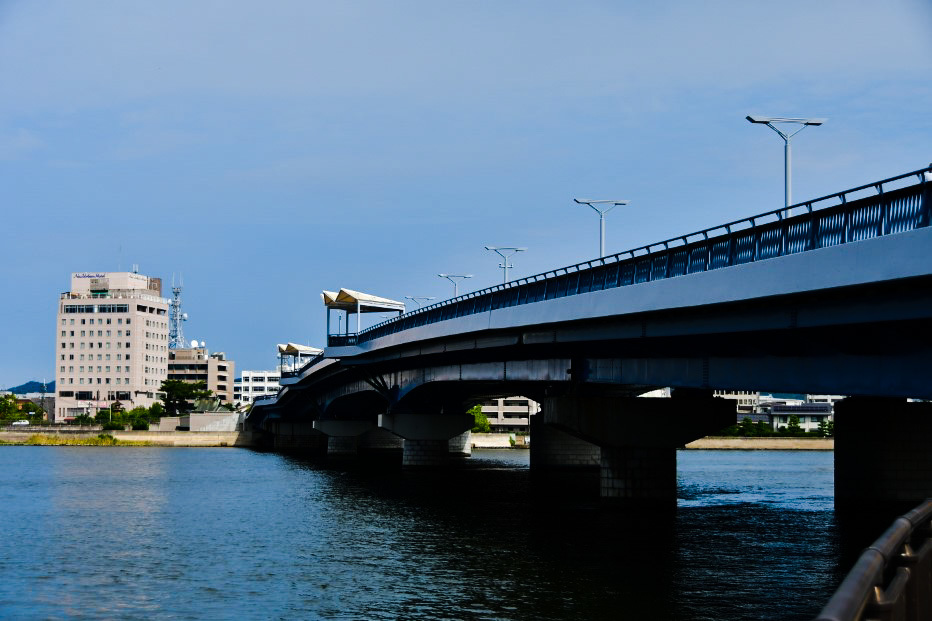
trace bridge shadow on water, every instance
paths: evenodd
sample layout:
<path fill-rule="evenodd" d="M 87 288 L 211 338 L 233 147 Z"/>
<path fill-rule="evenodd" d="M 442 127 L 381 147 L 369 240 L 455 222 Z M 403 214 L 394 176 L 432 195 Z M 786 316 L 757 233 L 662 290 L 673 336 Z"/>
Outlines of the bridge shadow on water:
<path fill-rule="evenodd" d="M 557 495 L 533 483 L 526 454 L 516 451 L 486 452 L 441 471 L 403 471 L 395 467 L 371 468 L 330 467 L 290 457 L 293 467 L 310 469 L 321 476 L 322 486 L 313 492 L 343 524 L 350 523 L 380 559 L 369 567 L 367 578 L 378 605 L 343 595 L 339 605 L 347 618 L 574 619 L 811 619 L 818 613 L 843 575 L 838 562 L 842 548 L 833 512 L 820 498 L 810 507 L 805 502 L 790 503 L 759 488 L 760 497 L 743 500 L 745 482 L 732 482 L 718 488 L 680 474 L 678 507 L 669 510 L 631 511 L 603 505 L 593 493 L 592 481 L 563 487 Z"/>

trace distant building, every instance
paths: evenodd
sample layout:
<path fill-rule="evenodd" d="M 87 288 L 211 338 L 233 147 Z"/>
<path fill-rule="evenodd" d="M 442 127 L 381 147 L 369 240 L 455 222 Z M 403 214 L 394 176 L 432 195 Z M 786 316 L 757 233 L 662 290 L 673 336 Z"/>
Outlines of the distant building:
<path fill-rule="evenodd" d="M 167 375 L 168 351 L 168 300 L 161 297 L 161 279 L 148 277 L 134 272 L 80 272 L 71 274 L 71 289 L 60 295 L 57 312 L 55 361 L 57 398 L 52 415 L 54 422 L 63 422 L 81 414 L 93 415 L 118 400 L 126 410 L 138 406 L 149 407 L 158 400 L 157 390 Z"/>
<path fill-rule="evenodd" d="M 257 397 L 265 395 L 276 395 L 280 387 L 280 371 L 276 369 L 267 371 L 247 370 L 242 371 L 240 377 L 235 379 L 233 390 L 233 402 L 237 405 L 250 404 Z"/>
<path fill-rule="evenodd" d="M 822 421 L 828 421 L 833 420 L 833 410 L 830 403 L 782 403 L 774 402 L 765 406 L 770 414 L 774 431 L 788 426 L 790 417 L 794 415 L 798 417 L 801 430 L 806 431 L 816 431 Z"/>
<path fill-rule="evenodd" d="M 234 403 L 234 393 L 235 362 L 226 358 L 225 354 L 221 352 L 210 354 L 206 347 L 193 347 L 189 348 L 178 348 L 169 350 L 169 360 L 167 370 L 167 379 L 179 380 L 191 383 L 202 381 L 206 383 L 207 388 L 224 402 Z"/>
<path fill-rule="evenodd" d="M 515 433 L 526 434 L 530 432 L 530 417 L 540 412 L 540 405 L 536 402 L 525 397 L 516 396 L 489 400 L 482 404 L 482 411 L 488 419 L 492 432 L 503 433 Z"/>
<path fill-rule="evenodd" d="M 757 413 L 760 403 L 760 393 L 755 391 L 737 390 L 715 390 L 714 396 L 733 400 L 737 402 L 737 407 L 738 421 L 744 417 Z"/>

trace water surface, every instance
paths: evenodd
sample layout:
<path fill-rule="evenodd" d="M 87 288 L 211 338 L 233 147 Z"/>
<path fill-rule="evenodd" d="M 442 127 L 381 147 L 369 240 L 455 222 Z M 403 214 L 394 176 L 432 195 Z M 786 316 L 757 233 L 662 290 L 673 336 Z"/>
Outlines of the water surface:
<path fill-rule="evenodd" d="M 3 447 L 0 451 L 0 619 L 32 619 L 811 619 L 826 601 L 838 579 L 838 548 L 832 503 L 832 453 L 801 451 L 681 451 L 678 455 L 679 507 L 668 515 L 634 515 L 606 509 L 593 499 L 536 497 L 531 490 L 527 451 L 477 451 L 462 470 L 419 474 L 387 468 L 363 472 L 326 468 L 286 456 L 235 449 L 80 447 Z"/>

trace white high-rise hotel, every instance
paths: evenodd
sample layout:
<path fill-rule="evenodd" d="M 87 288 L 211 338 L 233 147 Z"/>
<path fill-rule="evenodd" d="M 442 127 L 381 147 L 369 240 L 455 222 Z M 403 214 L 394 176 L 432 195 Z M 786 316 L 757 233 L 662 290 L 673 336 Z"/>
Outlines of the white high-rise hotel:
<path fill-rule="evenodd" d="M 149 407 L 158 400 L 157 392 L 163 380 L 167 378 L 168 348 L 168 300 L 161 297 L 161 280 L 130 272 L 89 273 L 80 272 L 71 274 L 71 290 L 60 295 L 56 326 L 56 350 L 55 361 L 57 398 L 54 419 L 59 422 L 86 412 L 91 415 L 117 401 L 127 410 L 138 406 Z"/>

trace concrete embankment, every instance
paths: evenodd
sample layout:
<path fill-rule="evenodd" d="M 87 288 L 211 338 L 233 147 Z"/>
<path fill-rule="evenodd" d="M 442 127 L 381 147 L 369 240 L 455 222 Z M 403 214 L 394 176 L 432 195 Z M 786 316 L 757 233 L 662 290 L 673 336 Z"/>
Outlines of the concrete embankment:
<path fill-rule="evenodd" d="M 59 436 L 63 438 L 94 438 L 101 434 L 107 434 L 122 442 L 144 442 L 153 446 L 196 447 L 252 447 L 254 442 L 251 432 L 207 432 L 163 431 L 105 431 L 61 432 L 38 428 L 28 431 L 8 431 L 0 432 L 0 442 L 15 444 L 27 444 L 31 436 L 38 435 L 49 437 Z"/>
<path fill-rule="evenodd" d="M 522 435 L 514 436 L 508 433 L 471 433 L 469 441 L 473 449 L 487 449 L 512 448 L 525 449 L 529 448 L 527 437 Z"/>
<path fill-rule="evenodd" d="M 780 437 L 716 437 L 710 436 L 686 444 L 685 449 L 724 450 L 834 450 L 834 438 L 802 438 Z"/>

